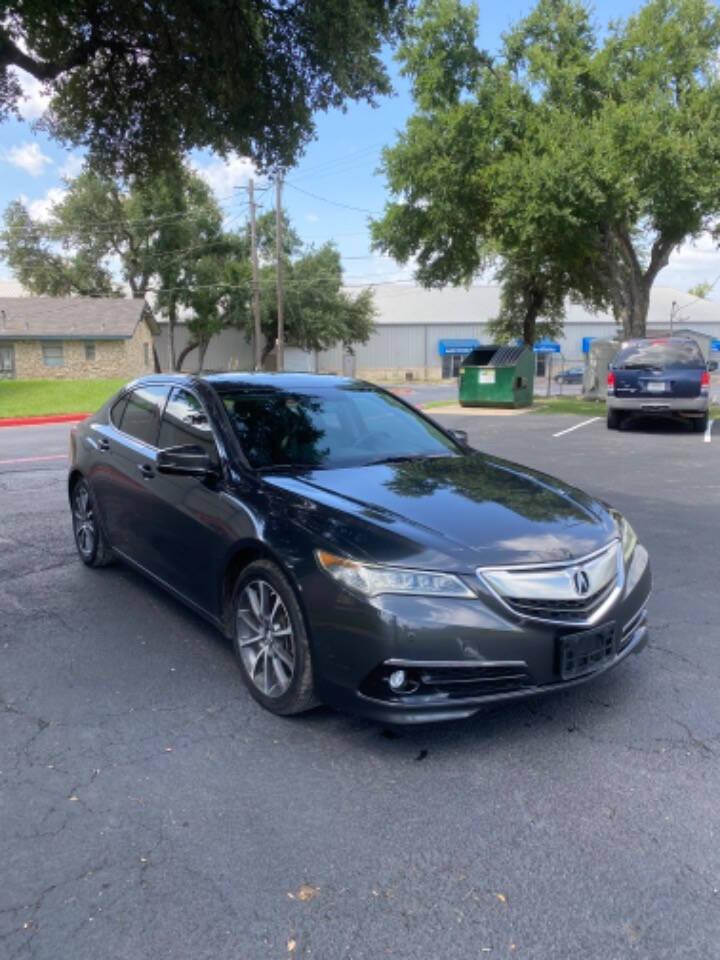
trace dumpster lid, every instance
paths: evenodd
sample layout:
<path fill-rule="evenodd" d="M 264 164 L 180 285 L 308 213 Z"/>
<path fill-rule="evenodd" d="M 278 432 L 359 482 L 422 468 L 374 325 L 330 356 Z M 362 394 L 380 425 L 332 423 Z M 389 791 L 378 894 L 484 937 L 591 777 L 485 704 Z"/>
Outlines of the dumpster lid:
<path fill-rule="evenodd" d="M 465 360 L 465 366 L 476 366 L 496 368 L 514 367 L 520 359 L 526 350 L 526 346 L 507 346 L 487 345 L 475 349 Z"/>

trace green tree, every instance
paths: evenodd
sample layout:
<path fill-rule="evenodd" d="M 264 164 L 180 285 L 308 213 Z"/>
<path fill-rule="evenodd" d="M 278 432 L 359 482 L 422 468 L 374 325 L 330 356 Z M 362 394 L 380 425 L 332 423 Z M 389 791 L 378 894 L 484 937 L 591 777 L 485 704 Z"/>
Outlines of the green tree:
<path fill-rule="evenodd" d="M 491 58 L 477 47 L 476 10 L 456 0 L 423 0 L 399 54 L 411 83 L 417 108 L 395 146 L 384 151 L 383 165 L 394 200 L 373 227 L 374 244 L 404 262 L 415 256 L 418 281 L 427 286 L 468 283 L 495 258 L 500 258 L 504 317 L 522 318 L 524 339 L 531 342 L 537 317 L 552 319 L 567 294 L 591 306 L 611 308 L 626 337 L 644 335 L 651 285 L 677 245 L 711 226 L 720 211 L 720 181 L 715 174 L 720 160 L 720 90 L 716 54 L 720 38 L 720 11 L 706 0 L 652 0 L 635 16 L 612 26 L 600 44 L 586 7 L 574 0 L 540 0 L 534 11 L 506 34 L 497 57 Z"/>
<path fill-rule="evenodd" d="M 688 293 L 701 299 L 706 299 L 712 287 L 711 283 L 707 281 L 701 281 L 693 287 L 688 290 Z"/>
<path fill-rule="evenodd" d="M 0 32 L 0 119 L 14 115 L 21 93 L 16 71 L 24 71 L 45 84 L 53 96 L 44 125 L 59 139 L 88 148 L 93 165 L 110 172 L 120 169 L 125 175 L 162 170 L 168 159 L 194 148 L 209 148 L 223 155 L 233 150 L 253 157 L 260 165 L 290 167 L 314 131 L 314 112 L 341 106 L 346 99 L 373 101 L 391 89 L 380 55 L 381 43 L 392 40 L 402 28 L 406 0 L 316 0 L 312 3 L 277 0 L 175 0 L 161 3 L 51 4 L 18 0 L 3 4 Z"/>
<path fill-rule="evenodd" d="M 217 332 L 218 319 L 208 306 L 207 292 L 222 290 L 217 307 L 222 316 L 242 291 L 223 262 L 230 256 L 248 257 L 240 239 L 222 233 L 222 214 L 207 183 L 185 167 L 177 164 L 144 182 L 133 180 L 129 186 L 88 171 L 69 182 L 65 196 L 52 207 L 47 224 L 34 222 L 21 202 L 13 202 L 6 210 L 1 252 L 19 281 L 33 293 L 55 295 L 81 294 L 95 296 L 122 295 L 121 285 L 112 277 L 111 258 L 116 260 L 119 275 L 136 298 L 153 294 L 155 307 L 169 319 L 170 367 L 176 369 L 175 332 L 180 311 L 187 312 L 192 347 L 206 345 L 212 332 Z"/>
<path fill-rule="evenodd" d="M 354 296 L 342 289 L 342 267 L 339 253 L 331 242 L 317 248 L 304 249 L 298 235 L 283 214 L 283 281 L 285 309 L 285 335 L 287 343 L 308 350 L 324 350 L 341 342 L 350 351 L 354 343 L 366 343 L 372 331 L 375 311 L 371 290 L 363 290 Z M 277 277 L 275 251 L 275 212 L 271 211 L 257 219 L 258 248 L 261 258 L 260 278 L 261 326 L 265 340 L 263 362 L 275 346 L 277 327 Z M 244 324 L 248 337 L 252 334 L 252 316 L 248 310 Z"/>

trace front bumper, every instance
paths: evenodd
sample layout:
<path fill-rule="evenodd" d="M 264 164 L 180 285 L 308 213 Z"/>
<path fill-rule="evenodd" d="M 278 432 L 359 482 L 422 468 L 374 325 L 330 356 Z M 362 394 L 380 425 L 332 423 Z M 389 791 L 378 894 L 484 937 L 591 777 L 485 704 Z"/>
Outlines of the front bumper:
<path fill-rule="evenodd" d="M 651 588 L 651 572 L 646 550 L 638 545 L 628 570 L 622 595 L 594 629 L 611 624 L 612 652 L 594 669 L 571 679 L 563 679 L 558 653 L 563 637 L 580 632 L 577 626 L 541 623 L 510 612 L 487 595 L 473 599 L 431 599 L 420 597 L 382 596 L 367 601 L 333 585 L 334 599 L 329 598 L 327 578 L 308 586 L 307 593 L 322 590 L 322 607 L 309 603 L 305 609 L 321 611 L 314 617 L 309 616 L 317 693 L 325 703 L 387 723 L 409 724 L 469 717 L 488 704 L 520 699 L 575 686 L 613 668 L 631 653 L 639 652 L 648 640 L 646 607 Z M 413 679 L 410 692 L 393 693 L 386 680 L 390 671 L 404 668 Z"/>
<path fill-rule="evenodd" d="M 709 398 L 706 394 L 695 397 L 672 397 L 659 394 L 654 396 L 638 397 L 617 396 L 607 395 L 607 409 L 616 410 L 641 415 L 666 414 L 694 414 L 701 415 L 709 409 Z"/>

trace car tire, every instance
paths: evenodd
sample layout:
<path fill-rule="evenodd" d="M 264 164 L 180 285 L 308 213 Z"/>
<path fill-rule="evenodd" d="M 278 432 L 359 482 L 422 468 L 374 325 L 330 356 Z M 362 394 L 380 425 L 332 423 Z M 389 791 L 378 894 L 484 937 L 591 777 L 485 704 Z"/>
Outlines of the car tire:
<path fill-rule="evenodd" d="M 91 567 L 104 567 L 114 562 L 114 555 L 103 532 L 96 501 L 86 477 L 79 477 L 73 485 L 71 493 L 71 507 L 73 531 L 76 547 L 83 563 Z"/>
<path fill-rule="evenodd" d="M 254 699 L 273 714 L 285 716 L 306 712 L 319 704 L 314 691 L 311 653 L 303 614 L 293 588 L 277 565 L 267 560 L 258 560 L 246 567 L 237 579 L 232 598 L 233 628 L 233 643 L 243 679 Z"/>
<path fill-rule="evenodd" d="M 621 425 L 621 416 L 619 411 L 612 409 L 607 409 L 607 429 L 619 429 Z"/>
<path fill-rule="evenodd" d="M 697 432 L 704 433 L 707 429 L 708 424 L 709 420 L 709 415 L 708 411 L 704 411 L 706 412 L 699 418 L 693 419 L 693 429 Z"/>

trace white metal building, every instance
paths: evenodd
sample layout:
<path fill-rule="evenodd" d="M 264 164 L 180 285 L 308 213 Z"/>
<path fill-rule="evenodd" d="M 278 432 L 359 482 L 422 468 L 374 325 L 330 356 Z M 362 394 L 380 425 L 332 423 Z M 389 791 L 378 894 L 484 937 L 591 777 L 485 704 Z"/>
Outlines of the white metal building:
<path fill-rule="evenodd" d="M 389 284 L 375 287 L 376 329 L 367 344 L 355 346 L 354 355 L 345 355 L 340 347 L 314 355 L 295 348 L 286 348 L 286 370 L 333 371 L 377 378 L 434 378 L 452 376 L 462 355 L 478 343 L 488 342 L 486 323 L 498 313 L 500 288 L 496 286 L 477 286 L 429 291 L 411 284 Z M 720 304 L 696 298 L 686 292 L 667 287 L 655 286 L 652 291 L 648 320 L 648 330 L 668 330 L 672 319 L 674 328 L 691 328 L 720 341 Z M 563 362 L 581 362 L 588 337 L 611 338 L 618 332 L 611 313 L 590 313 L 582 306 L 568 302 L 564 336 L 559 340 Z M 213 339 L 206 355 L 205 366 L 209 369 L 249 369 L 252 364 L 252 348 L 240 330 L 225 331 Z M 164 367 L 167 357 L 167 328 L 161 321 L 158 354 Z M 186 344 L 186 332 L 182 327 L 176 332 L 177 350 Z M 191 370 L 196 354 L 190 355 L 184 367 Z"/>

